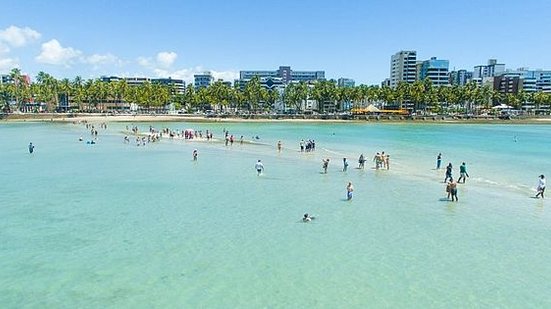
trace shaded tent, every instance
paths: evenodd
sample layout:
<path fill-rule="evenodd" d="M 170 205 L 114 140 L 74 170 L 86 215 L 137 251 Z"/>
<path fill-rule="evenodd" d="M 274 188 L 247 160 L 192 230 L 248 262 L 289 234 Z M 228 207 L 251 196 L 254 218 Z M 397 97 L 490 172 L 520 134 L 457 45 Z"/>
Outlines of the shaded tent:
<path fill-rule="evenodd" d="M 381 112 L 381 110 L 373 105 L 374 104 L 371 104 L 369 105 L 365 108 L 366 113 L 367 112 Z"/>
<path fill-rule="evenodd" d="M 513 109 L 513 107 L 502 103 L 502 104 L 492 107 L 492 109 L 500 110 L 509 109 Z"/>

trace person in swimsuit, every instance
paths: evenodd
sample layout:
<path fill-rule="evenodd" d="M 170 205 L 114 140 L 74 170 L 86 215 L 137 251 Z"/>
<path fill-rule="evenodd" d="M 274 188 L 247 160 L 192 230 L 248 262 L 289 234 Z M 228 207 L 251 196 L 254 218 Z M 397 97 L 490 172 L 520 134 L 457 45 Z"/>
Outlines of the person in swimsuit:
<path fill-rule="evenodd" d="M 437 157 L 437 164 L 436 169 L 440 169 L 441 164 L 442 160 L 442 155 L 440 152 Z"/>
<path fill-rule="evenodd" d="M 262 162 L 261 163 L 261 159 L 260 161 L 259 159 L 255 165 L 255 169 L 257 170 L 257 175 L 260 176 L 264 170 L 264 166 Z"/>
<path fill-rule="evenodd" d="M 453 178 L 450 178 L 448 185 L 449 190 L 448 195 L 449 197 L 451 194 L 451 199 L 453 202 L 455 198 L 456 203 L 458 201 L 457 194 L 457 182 L 454 181 Z"/>
<path fill-rule="evenodd" d="M 352 198 L 352 193 L 354 190 L 354 188 L 351 182 L 349 182 L 346 189 L 347 189 L 347 200 L 351 200 Z"/>
<path fill-rule="evenodd" d="M 30 154 L 31 152 L 31 155 L 34 151 L 35 146 L 31 143 L 33 142 L 30 142 L 28 147 L 29 151 Z"/>

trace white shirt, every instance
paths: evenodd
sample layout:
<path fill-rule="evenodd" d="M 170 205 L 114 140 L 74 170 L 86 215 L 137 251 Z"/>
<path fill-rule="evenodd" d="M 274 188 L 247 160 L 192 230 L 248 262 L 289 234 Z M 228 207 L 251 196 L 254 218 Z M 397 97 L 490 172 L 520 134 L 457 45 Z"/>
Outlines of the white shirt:
<path fill-rule="evenodd" d="M 256 170 L 263 170 L 264 168 L 263 164 L 261 162 L 257 162 L 255 165 Z"/>
<path fill-rule="evenodd" d="M 541 189 L 545 188 L 546 184 L 546 182 L 545 178 L 541 179 L 543 178 L 539 178 L 538 184 L 538 188 L 542 188 Z"/>

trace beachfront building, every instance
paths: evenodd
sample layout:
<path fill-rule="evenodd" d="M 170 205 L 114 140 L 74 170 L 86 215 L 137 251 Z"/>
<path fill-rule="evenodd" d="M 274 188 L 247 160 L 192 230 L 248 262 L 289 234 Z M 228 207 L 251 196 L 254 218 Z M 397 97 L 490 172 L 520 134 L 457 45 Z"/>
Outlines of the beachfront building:
<path fill-rule="evenodd" d="M 256 76 L 260 78 L 273 79 L 271 80 L 280 79 L 285 84 L 292 82 L 312 82 L 318 80 L 325 80 L 325 71 L 296 71 L 292 70 L 290 66 L 280 66 L 277 70 L 273 71 L 263 70 L 258 71 L 250 70 L 244 71 L 240 71 L 240 75 L 239 79 L 243 81 L 249 80 Z"/>
<path fill-rule="evenodd" d="M 503 94 L 511 93 L 516 94 L 520 92 L 528 93 L 545 92 L 551 92 L 551 70 L 530 70 L 526 68 L 520 68 L 516 70 L 509 70 L 495 77 L 494 82 L 494 90 L 495 90 Z"/>
<path fill-rule="evenodd" d="M 397 87 L 399 82 L 414 83 L 417 79 L 417 56 L 416 51 L 400 51 L 395 54 L 391 56 L 390 67 L 390 87 L 395 88 Z"/>
<path fill-rule="evenodd" d="M 499 76 L 505 72 L 505 64 L 497 63 L 497 59 L 489 59 L 486 65 L 479 65 L 475 66 L 473 71 L 472 80 L 476 82 L 480 87 L 487 83 L 493 83 L 494 76 Z"/>
<path fill-rule="evenodd" d="M 159 78 L 151 79 L 151 83 L 164 85 L 172 87 L 173 94 L 183 94 L 185 90 L 185 82 L 181 79 L 174 79 L 170 77 L 166 78 Z"/>
<path fill-rule="evenodd" d="M 347 78 L 339 78 L 337 81 L 337 86 L 340 87 L 351 88 L 355 87 L 355 82 L 353 79 Z"/>
<path fill-rule="evenodd" d="M 419 80 L 424 80 L 427 78 L 433 83 L 431 84 L 438 87 L 441 86 L 445 86 L 449 85 L 449 72 L 448 74 L 449 66 L 449 61 L 445 60 L 437 59 L 436 57 L 432 57 L 428 60 L 422 61 L 419 71 Z"/>
<path fill-rule="evenodd" d="M 207 71 L 202 73 L 196 74 L 194 74 L 194 84 L 195 90 L 198 90 L 202 88 L 206 88 L 211 85 L 214 81 L 214 77 L 212 76 L 211 72 Z"/>
<path fill-rule="evenodd" d="M 472 79 L 473 73 L 464 69 L 462 69 L 455 71 L 455 70 L 450 72 L 449 75 L 449 84 L 453 85 L 464 86 Z"/>

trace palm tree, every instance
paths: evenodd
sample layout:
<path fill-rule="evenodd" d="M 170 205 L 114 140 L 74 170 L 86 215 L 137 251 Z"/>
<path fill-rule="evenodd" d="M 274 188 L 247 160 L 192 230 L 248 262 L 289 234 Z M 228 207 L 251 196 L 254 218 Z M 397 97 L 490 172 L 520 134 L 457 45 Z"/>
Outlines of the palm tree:
<path fill-rule="evenodd" d="M 73 90 L 73 101 L 77 104 L 78 110 L 82 110 L 83 108 L 82 104 L 85 100 L 86 96 L 85 95 L 85 91 L 82 78 L 80 76 L 76 76 L 72 82 L 71 86 Z"/>
<path fill-rule="evenodd" d="M 404 101 L 408 99 L 409 99 L 410 89 L 410 85 L 407 83 L 402 81 L 398 83 L 397 87 L 394 91 L 394 98 L 398 101 L 399 105 L 399 109 L 402 110 L 404 109 Z"/>
<path fill-rule="evenodd" d="M 244 93 L 245 98 L 250 107 L 251 107 L 256 110 L 259 106 L 260 101 L 263 99 L 263 89 L 260 83 L 260 79 L 258 76 L 254 76 L 251 80 L 249 80 L 245 86 Z"/>
<path fill-rule="evenodd" d="M 323 112 L 325 109 L 325 104 L 332 104 L 333 110 L 337 96 L 336 84 L 334 80 L 327 81 L 323 80 L 314 82 L 312 92 L 312 98 L 318 102 L 318 108 L 319 112 Z"/>

